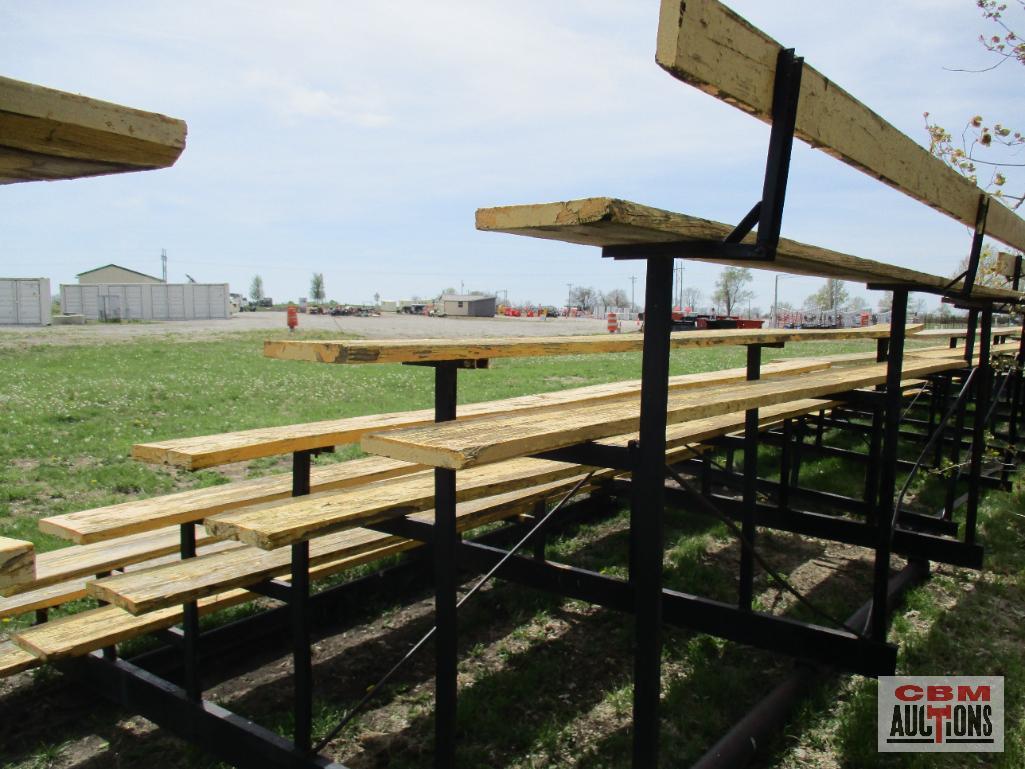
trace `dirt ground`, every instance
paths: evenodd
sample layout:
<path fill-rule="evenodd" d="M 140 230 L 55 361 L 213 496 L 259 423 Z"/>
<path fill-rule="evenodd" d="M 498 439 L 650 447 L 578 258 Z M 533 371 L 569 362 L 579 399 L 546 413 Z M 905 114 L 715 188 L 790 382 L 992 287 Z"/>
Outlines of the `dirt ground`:
<path fill-rule="evenodd" d="M 602 333 L 606 331 L 606 321 L 587 318 L 470 318 L 414 316 L 390 313 L 375 317 L 299 315 L 299 330 L 331 331 L 368 338 L 431 338 L 577 335 Z M 113 324 L 91 323 L 83 326 L 16 327 L 0 325 L 0 347 L 47 345 L 103 344 L 119 341 L 170 336 L 194 340 L 220 337 L 229 334 L 286 329 L 287 325 L 285 312 L 269 311 L 237 314 L 228 320 L 161 321 Z M 632 331 L 631 323 L 627 323 L 623 331 Z"/>

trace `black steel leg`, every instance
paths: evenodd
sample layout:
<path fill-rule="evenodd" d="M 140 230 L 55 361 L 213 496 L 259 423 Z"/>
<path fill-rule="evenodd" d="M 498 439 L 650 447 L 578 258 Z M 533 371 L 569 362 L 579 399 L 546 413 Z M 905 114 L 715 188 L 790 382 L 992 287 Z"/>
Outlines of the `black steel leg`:
<path fill-rule="evenodd" d="M 307 753 L 311 750 L 312 735 L 313 679 L 309 606 L 310 589 L 309 576 L 309 541 L 304 541 L 291 546 L 291 582 L 289 600 L 292 617 L 292 633 L 294 685 L 294 728 L 293 741 L 298 752 Z M 312 451 L 293 452 L 292 497 L 309 495 Z"/>
<path fill-rule="evenodd" d="M 631 528 L 632 550 L 637 559 L 631 576 L 635 608 L 635 635 L 633 769 L 649 769 L 658 765 L 662 630 L 662 585 L 665 440 L 669 361 L 669 338 L 671 327 L 672 259 L 647 259 L 645 303 L 645 329 L 642 362 L 642 383 L 638 461 L 633 474 L 631 509 Z"/>
<path fill-rule="evenodd" d="M 968 492 L 966 507 L 965 540 L 968 544 L 974 544 L 976 536 L 976 525 L 979 499 L 982 458 L 985 450 L 986 416 L 989 407 L 990 381 L 992 369 L 990 363 L 990 345 L 992 325 L 992 310 L 988 309 L 981 312 L 981 327 L 979 341 L 980 358 L 976 380 L 973 419 L 973 429 Z"/>
<path fill-rule="evenodd" d="M 885 415 L 878 503 L 876 509 L 876 533 L 872 607 L 871 614 L 871 639 L 881 643 L 887 639 L 888 589 L 890 565 L 893 510 L 896 496 L 896 462 L 898 454 L 899 428 L 902 404 L 901 382 L 904 347 L 908 290 L 898 288 L 893 291 L 890 339 L 885 396 Z"/>
<path fill-rule="evenodd" d="M 455 764 L 455 744 L 457 705 L 457 644 L 458 640 L 456 550 L 458 536 L 456 526 L 456 472 L 438 467 L 435 471 L 435 538 L 433 546 L 435 581 L 435 615 L 437 630 L 435 639 L 436 667 L 435 732 L 435 768 L 440 769 L 452 769 Z M 457 369 L 455 365 L 442 363 L 435 366 L 435 418 L 437 422 L 453 420 L 456 415 Z"/>
<path fill-rule="evenodd" d="M 883 431 L 883 412 L 878 403 L 873 409 L 868 460 L 866 467 L 864 495 L 867 513 L 866 520 L 870 523 L 876 523 L 876 505 L 878 497 L 880 465 L 880 454 L 882 449 Z"/>
<path fill-rule="evenodd" d="M 800 481 L 800 473 L 804 443 L 807 430 L 807 419 L 803 416 L 798 422 L 796 429 L 796 438 L 793 445 L 792 464 L 790 479 L 789 483 L 792 488 L 798 486 Z"/>
<path fill-rule="evenodd" d="M 779 477 L 779 486 L 777 492 L 777 506 L 781 511 L 789 509 L 790 497 L 790 477 L 793 453 L 794 428 L 792 419 L 784 419 L 783 424 L 783 429 Z"/>
<path fill-rule="evenodd" d="M 311 750 L 312 730 L 312 706 L 313 682 L 309 606 L 309 541 L 292 544 L 292 564 L 290 598 L 292 613 L 294 684 L 294 732 L 293 739 L 296 749 L 304 754 Z"/>
<path fill-rule="evenodd" d="M 957 497 L 957 490 L 961 474 L 960 463 L 961 459 L 962 437 L 964 433 L 965 414 L 969 398 L 965 397 L 961 402 L 958 407 L 955 419 L 954 434 L 954 439 L 951 444 L 950 460 L 951 464 L 950 476 L 947 486 L 943 517 L 947 520 L 952 520 Z M 962 387 L 964 387 L 964 379 L 962 378 Z"/>
<path fill-rule="evenodd" d="M 745 414 L 744 459 L 743 513 L 738 605 L 740 609 L 751 610 L 753 601 L 754 557 L 753 549 L 756 533 L 755 520 L 756 490 L 758 463 L 759 409 L 748 409 Z M 760 379 L 761 349 L 760 345 L 748 345 L 747 350 L 747 381 L 754 381 Z"/>
<path fill-rule="evenodd" d="M 199 619 L 197 602 L 183 603 L 182 639 L 184 664 L 184 690 L 189 700 L 200 701 L 202 694 L 202 690 L 198 672 L 198 655 Z M 182 559 L 195 557 L 196 551 L 195 523 L 189 522 L 180 525 L 180 554 Z"/>

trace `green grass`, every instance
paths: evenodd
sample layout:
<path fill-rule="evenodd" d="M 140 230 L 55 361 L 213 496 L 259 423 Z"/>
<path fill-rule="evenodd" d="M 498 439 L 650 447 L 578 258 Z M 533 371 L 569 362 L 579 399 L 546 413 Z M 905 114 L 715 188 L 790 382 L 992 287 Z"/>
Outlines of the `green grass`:
<path fill-rule="evenodd" d="M 35 518 L 228 480 L 217 469 L 192 474 L 134 463 L 127 454 L 136 442 L 430 406 L 431 370 L 404 366 L 332 366 L 268 360 L 261 356 L 261 339 L 285 334 L 259 333 L 196 341 L 146 339 L 108 346 L 0 348 L 0 403 L 7 439 L 0 447 L 0 534 L 31 539 L 43 550 L 64 544 L 35 530 Z M 629 761 L 632 623 L 622 616 L 498 583 L 469 604 L 461 614 L 462 669 L 468 683 L 460 699 L 460 761 L 466 766 L 612 767 Z M 900 640 L 902 671 L 1001 673 L 1008 676 L 1009 752 L 995 762 L 980 764 L 1008 769 L 1025 765 L 1023 684 L 1025 659 L 1017 634 L 1025 602 L 1024 494 L 990 494 L 983 512 L 983 536 L 991 547 L 990 570 L 981 578 L 947 569 L 914 593 L 894 623 L 893 637 Z M 788 660 L 697 634 L 666 630 L 663 749 L 666 766 L 688 765 L 788 669 Z M 802 767 L 805 752 L 821 750 L 842 766 L 961 766 L 965 763 L 924 763 L 898 757 L 883 764 L 874 750 L 874 689 L 871 681 L 850 677 L 821 687 L 761 765 Z M 430 652 L 383 692 L 377 707 L 348 727 L 334 754 L 343 759 L 360 746 L 395 768 L 428 764 L 431 729 Z M 460 401 L 466 403 L 639 377 L 639 354 L 494 361 L 490 369 L 460 372 Z M 736 544 L 720 522 L 671 509 L 667 516 L 665 569 L 667 586 L 727 601 L 735 599 Z M 398 640 L 394 647 L 378 650 L 367 669 L 339 661 L 319 680 L 315 730 L 323 734 L 360 696 L 378 668 L 389 666 L 418 628 L 390 623 L 396 607 L 380 599 L 378 605 Z M 548 542 L 549 558 L 620 577 L 627 573 L 627 521 L 623 512 L 605 521 L 578 527 Z M 0 764 L 12 767 L 58 764 L 76 730 L 55 728 L 0 754 Z M 124 767 L 140 767 L 152 763 L 152 744 L 118 735 L 112 709 L 96 712 L 84 732 L 104 735 Z M 862 488 L 861 473 L 838 459 L 806 463 L 802 484 L 857 496 Z M 762 531 L 766 559 L 785 573 L 821 553 L 821 544 Z M 675 374 L 744 366 L 744 349 L 708 348 L 674 353 L 671 370 Z M 287 683 L 261 702 L 230 702 L 231 708 L 287 735 L 291 729 Z M 811 591 L 816 604 L 835 614 L 847 613 L 867 596 L 867 584 L 829 578 Z M 161 763 L 183 769 L 218 766 L 208 756 L 161 737 Z M 873 343 L 806 343 L 766 352 L 765 359 L 868 350 Z M 914 486 L 919 498 L 933 503 L 939 481 L 927 478 Z M 250 604 L 204 619 L 211 626 L 254 611 Z M 276 459 L 249 463 L 248 476 L 284 469 Z M 864 441 L 830 430 L 829 442 L 862 449 Z M 763 447 L 759 465 L 772 468 L 778 452 Z M 787 615 L 810 620 L 804 607 L 789 605 Z M 44 670 L 35 684 L 43 690 L 56 675 Z M 356 453 L 350 448 L 317 461 L 336 461 Z M 79 610 L 92 604 L 82 600 L 63 611 Z M 373 566 L 334 579 L 350 579 Z M 124 651 L 146 648 L 142 640 Z M 763 575 L 758 590 L 771 586 Z"/>

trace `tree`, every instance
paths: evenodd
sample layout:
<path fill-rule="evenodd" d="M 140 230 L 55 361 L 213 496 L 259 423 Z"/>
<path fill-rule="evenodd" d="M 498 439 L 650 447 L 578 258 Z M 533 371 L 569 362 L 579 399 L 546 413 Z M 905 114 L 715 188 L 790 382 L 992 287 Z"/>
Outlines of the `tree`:
<path fill-rule="evenodd" d="M 260 275 L 255 275 L 252 280 L 249 292 L 250 298 L 257 303 L 264 298 L 264 288 L 262 279 Z"/>
<path fill-rule="evenodd" d="M 571 292 L 570 297 L 571 305 L 578 307 L 583 310 L 593 310 L 596 306 L 599 298 L 598 293 L 593 287 L 574 286 Z"/>
<path fill-rule="evenodd" d="M 997 288 L 1009 287 L 1012 281 L 998 271 L 998 256 L 996 251 L 986 244 L 981 251 L 978 269 L 975 280 L 975 285 Z M 963 276 L 968 269 L 970 256 L 966 254 L 960 262 L 952 278 Z"/>
<path fill-rule="evenodd" d="M 322 302 L 325 297 L 325 286 L 323 273 L 313 273 L 310 286 L 310 295 L 313 300 L 317 302 Z"/>
<path fill-rule="evenodd" d="M 923 114 L 930 139 L 930 152 L 943 160 L 952 168 L 979 185 L 978 166 L 982 165 L 988 175 L 984 186 L 993 196 L 1006 202 L 1013 209 L 1019 208 L 1025 200 L 1025 194 L 1007 194 L 1004 189 L 1007 179 L 1004 172 L 1007 168 L 1022 165 L 1014 160 L 1003 160 L 1008 152 L 1012 153 L 1025 144 L 1025 134 L 996 122 L 991 124 L 981 115 L 975 114 L 967 120 L 958 141 L 946 129 L 930 120 L 929 112 Z M 974 0 L 984 18 L 996 27 L 991 35 L 978 37 L 981 45 L 997 58 L 996 63 L 978 72 L 992 70 L 1010 61 L 1025 66 L 1025 40 L 1011 28 L 1005 18 L 1008 5 L 1007 0 Z M 1014 5 L 1025 12 L 1025 0 L 1013 0 Z"/>
<path fill-rule="evenodd" d="M 806 307 L 822 310 L 839 310 L 844 308 L 849 300 L 849 293 L 843 281 L 835 278 L 829 278 L 820 290 L 811 295 L 806 301 Z"/>
<path fill-rule="evenodd" d="M 893 297 L 893 291 L 885 291 L 878 301 L 878 309 L 882 312 L 888 312 L 892 309 Z"/>
<path fill-rule="evenodd" d="M 736 308 L 751 300 L 754 296 L 754 292 L 745 287 L 752 282 L 751 269 L 731 266 L 723 269 L 717 281 L 715 291 L 712 296 L 713 301 L 724 309 L 726 315 L 733 315 Z"/>
<path fill-rule="evenodd" d="M 617 288 L 611 290 L 603 295 L 603 302 L 606 307 L 624 308 L 628 308 L 630 304 L 630 298 L 625 290 Z"/>
<path fill-rule="evenodd" d="M 693 310 L 700 304 L 703 298 L 703 294 L 700 289 L 694 286 L 684 286 L 682 293 L 683 309 L 690 308 Z"/>
<path fill-rule="evenodd" d="M 867 308 L 869 305 L 868 301 L 863 297 L 859 296 L 854 296 L 848 299 L 843 309 L 849 312 L 855 312 Z"/>
<path fill-rule="evenodd" d="M 374 305 L 377 306 L 380 304 L 380 294 L 376 291 L 373 296 L 374 301 Z"/>

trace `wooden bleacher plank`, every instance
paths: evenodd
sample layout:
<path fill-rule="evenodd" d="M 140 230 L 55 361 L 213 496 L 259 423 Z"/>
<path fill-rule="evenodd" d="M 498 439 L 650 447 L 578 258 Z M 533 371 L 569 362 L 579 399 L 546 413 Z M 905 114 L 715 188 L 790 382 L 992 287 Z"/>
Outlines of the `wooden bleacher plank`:
<path fill-rule="evenodd" d="M 984 192 L 808 64 L 803 67 L 795 136 L 894 188 L 974 228 L 979 201 Z M 771 122 L 774 76 L 778 54 L 782 46 L 717 0 L 662 0 L 658 32 L 656 58 L 658 64 L 676 77 L 767 122 Z M 986 227 L 987 234 L 1015 248 L 1025 249 L 1025 221 L 995 200 L 990 207 Z"/>
<path fill-rule="evenodd" d="M 424 472 L 409 477 L 376 483 L 359 488 L 312 495 L 289 502 L 223 513 L 206 519 L 207 529 L 217 535 L 235 539 L 263 549 L 274 549 L 297 541 L 428 509 L 433 505 L 434 477 L 433 472 Z M 581 472 L 580 467 L 569 463 L 519 457 L 512 461 L 462 474 L 458 480 L 457 501 L 466 501 L 508 492 L 575 476 Z"/>
<path fill-rule="evenodd" d="M 30 181 L 65 179 L 170 167 L 184 150 L 187 127 L 184 121 L 19 81 L 0 77 L 0 184 Z"/>
<path fill-rule="evenodd" d="M 4 598 L 0 598 L 0 618 L 17 616 L 37 610 L 50 608 L 86 597 L 88 593 L 87 584 L 95 577 L 95 573 L 86 576 L 80 575 L 62 582 L 52 583 Z M 175 553 L 154 558 L 125 568 L 126 573 L 132 574 L 161 565 L 178 562 L 180 558 L 176 549 Z M 244 547 L 241 543 L 230 541 L 213 541 L 197 549 L 198 554 L 204 556 Z"/>
<path fill-rule="evenodd" d="M 83 544 L 104 541 L 191 521 L 197 521 L 208 515 L 249 505 L 291 497 L 291 477 L 285 473 L 266 477 L 199 489 L 40 519 L 39 530 Z M 394 477 L 421 469 L 406 463 L 370 457 L 313 468 L 311 472 L 311 491 L 324 491 L 349 487 Z"/>
<path fill-rule="evenodd" d="M 926 339 L 935 338 L 952 339 L 950 338 L 961 339 L 966 338 L 969 331 L 965 328 L 934 328 L 920 331 L 915 334 L 915 338 L 922 338 Z M 1018 327 L 1006 326 L 1008 327 L 998 327 L 992 328 L 991 336 L 1019 336 L 1022 328 Z"/>
<path fill-rule="evenodd" d="M 693 420 L 667 427 L 666 436 L 667 449 L 699 443 L 731 433 L 745 427 L 746 413 L 742 411 L 722 415 Z M 801 416 L 816 411 L 832 408 L 838 402 L 826 399 L 807 398 L 759 409 L 759 428 L 764 429 L 785 419 Z M 600 439 L 596 443 L 607 445 L 623 445 L 626 441 L 638 439 L 638 432 L 625 435 Z"/>
<path fill-rule="evenodd" d="M 359 517 L 368 517 L 365 523 L 392 516 L 386 504 L 379 504 L 377 499 L 353 493 L 345 500 L 337 500 L 329 507 L 310 507 L 298 501 L 282 515 L 277 509 L 271 515 L 245 514 L 227 514 L 207 521 L 207 525 L 219 533 L 262 547 L 282 546 L 344 527 L 360 525 Z M 669 428 L 667 432 L 668 447 L 667 461 L 681 461 L 703 450 L 697 443 L 702 440 L 727 433 L 743 425 L 743 414 L 728 414 L 715 420 L 698 420 Z M 802 399 L 797 403 L 766 409 L 760 420 L 764 426 L 792 415 L 827 407 L 828 401 Z M 411 504 L 431 504 L 433 500 L 430 488 L 392 489 L 406 494 L 389 500 L 400 513 Z M 457 476 L 458 493 L 463 496 L 481 482 L 480 468 L 472 468 Z M 603 443 L 623 446 L 636 435 L 625 434 L 606 438 Z M 518 459 L 500 463 L 506 473 L 525 460 Z M 531 459 L 526 461 L 536 463 L 544 460 Z"/>
<path fill-rule="evenodd" d="M 35 551 L 32 542 L 0 536 L 0 590 L 32 580 L 35 575 Z"/>
<path fill-rule="evenodd" d="M 142 461 L 183 467 L 191 470 L 297 451 L 358 442 L 366 433 L 384 429 L 429 424 L 435 419 L 432 409 L 353 417 L 295 425 L 250 430 L 135 445 L 132 450 L 133 457 Z M 544 409 L 584 400 L 595 401 L 628 397 L 640 392 L 640 379 L 569 389 L 459 406 L 459 420 L 503 413 Z M 669 383 L 671 390 L 684 389 L 743 380 L 746 375 L 745 368 L 672 376 Z M 821 370 L 829 366 L 806 358 L 799 362 L 789 361 L 763 366 L 762 377 L 767 378 Z"/>
<path fill-rule="evenodd" d="M 729 225 L 610 198 L 591 198 L 563 202 L 478 209 L 475 226 L 480 230 L 500 232 L 595 246 L 660 243 L 693 240 L 722 240 L 733 230 Z M 895 284 L 946 289 L 952 282 L 947 278 L 923 273 L 781 238 L 775 260 L 771 262 L 743 261 L 716 258 L 699 260 L 796 274 L 838 278 L 862 283 Z M 971 294 L 975 298 L 1017 301 L 1022 295 L 1014 291 L 976 286 Z M 744 241 L 753 243 L 753 235 Z M 960 281 L 953 284 L 954 289 L 961 285 Z"/>
<path fill-rule="evenodd" d="M 137 616 L 133 615 L 116 606 L 107 606 L 57 619 L 19 632 L 11 639 L 18 646 L 10 651 L 11 657 L 21 665 L 30 665 L 86 654 L 92 651 L 174 625 L 181 619 L 181 607 L 176 605 Z M 513 494 L 471 502 L 464 506 L 463 527 L 472 527 L 530 510 L 537 501 L 564 488 L 566 483 L 531 488 L 527 493 Z M 320 564 L 310 569 L 311 580 L 315 580 L 416 547 L 418 543 L 409 540 Z M 198 602 L 200 613 L 204 614 L 249 600 L 253 596 L 245 590 L 237 589 L 202 598 Z M 5 672 L 0 668 L 0 675 L 9 675 L 17 671 Z"/>
<path fill-rule="evenodd" d="M 0 642 L 0 678 L 8 677 L 40 665 L 42 661 L 34 655 L 22 649 L 10 641 Z"/>
<path fill-rule="evenodd" d="M 448 339 L 350 340 L 274 340 L 264 342 L 264 355 L 270 358 L 340 364 L 397 363 L 461 360 L 484 360 L 496 358 L 639 352 L 643 349 L 643 335 L 627 333 L 584 336 L 497 338 L 468 341 Z M 670 349 L 763 343 L 884 338 L 889 336 L 889 325 L 877 325 L 867 327 L 834 329 L 712 329 L 675 332 L 670 337 Z"/>
<path fill-rule="evenodd" d="M 58 618 L 13 634 L 11 640 L 22 649 L 46 662 L 87 654 L 92 651 L 174 625 L 181 620 L 182 607 L 172 607 L 136 617 L 115 606 L 104 606 Z M 198 602 L 199 611 L 202 615 L 250 600 L 253 596 L 246 590 L 232 590 L 205 598 Z"/>
<path fill-rule="evenodd" d="M 88 591 L 92 596 L 116 605 L 136 615 L 278 576 L 290 571 L 291 551 L 287 548 L 271 551 L 242 546 L 235 550 L 183 560 L 123 575 L 117 575 L 89 582 Z M 344 556 L 355 556 L 396 543 L 401 539 L 365 529 L 353 529 L 312 540 L 310 547 L 310 565 L 314 566 Z"/>
<path fill-rule="evenodd" d="M 243 546 L 238 550 L 176 562 L 159 567 L 89 582 L 88 592 L 95 597 L 118 606 L 133 614 L 141 614 L 236 587 L 243 587 L 265 579 L 285 576 L 290 572 L 291 550 L 284 548 L 270 551 Z M 314 539 L 310 543 L 310 566 L 333 564 L 369 553 L 377 558 L 417 546 L 420 543 L 357 527 Z M 528 489 L 461 503 L 457 507 L 457 529 L 462 532 L 492 521 L 510 517 L 539 501 L 569 489 L 583 476 L 578 476 Z M 409 516 L 415 520 L 433 522 L 433 510 Z"/>
<path fill-rule="evenodd" d="M 632 402 L 570 408 L 554 413 L 544 420 L 529 419 L 516 415 L 367 435 L 363 440 L 363 448 L 370 453 L 456 470 L 483 465 L 517 456 L 524 456 L 638 430 L 640 404 Z M 672 394 L 669 399 L 668 425 L 810 397 L 814 398 L 886 382 L 886 364 L 832 371 L 789 379 L 744 383 L 713 391 L 691 391 Z M 909 362 L 903 370 L 908 378 L 957 367 L 957 361 L 944 359 L 937 361 Z"/>
<path fill-rule="evenodd" d="M 180 535 L 178 527 L 143 534 L 129 536 L 108 542 L 80 546 L 76 545 L 38 554 L 36 561 L 36 573 L 32 580 L 0 591 L 0 595 L 12 595 L 41 588 L 83 576 L 91 576 L 179 551 Z M 197 544 L 202 545 L 213 540 L 200 526 L 197 532 Z"/>
<path fill-rule="evenodd" d="M 50 608 L 86 597 L 87 593 L 86 584 L 89 578 L 81 577 L 76 579 L 49 585 L 40 588 L 27 591 L 5 598 L 0 598 L 0 618 L 13 617 L 38 610 Z"/>

